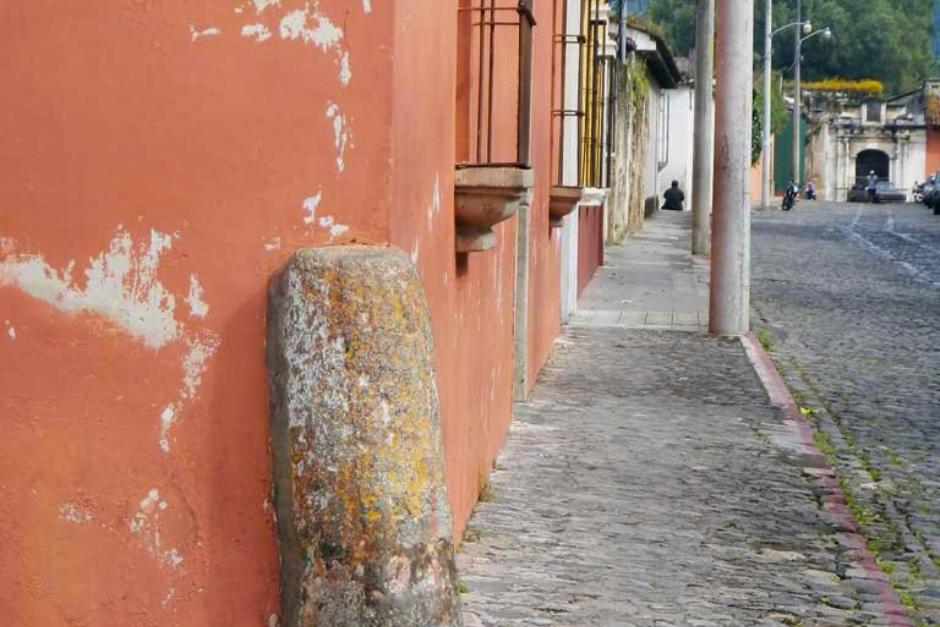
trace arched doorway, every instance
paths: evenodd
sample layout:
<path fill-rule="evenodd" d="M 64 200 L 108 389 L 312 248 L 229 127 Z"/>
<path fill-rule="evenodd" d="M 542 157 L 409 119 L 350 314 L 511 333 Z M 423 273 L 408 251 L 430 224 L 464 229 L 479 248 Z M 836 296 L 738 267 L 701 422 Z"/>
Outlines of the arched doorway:
<path fill-rule="evenodd" d="M 890 174 L 889 157 L 885 152 L 875 149 L 870 149 L 859 152 L 856 158 L 856 183 L 865 183 L 870 172 L 874 171 L 880 180 L 890 180 Z"/>

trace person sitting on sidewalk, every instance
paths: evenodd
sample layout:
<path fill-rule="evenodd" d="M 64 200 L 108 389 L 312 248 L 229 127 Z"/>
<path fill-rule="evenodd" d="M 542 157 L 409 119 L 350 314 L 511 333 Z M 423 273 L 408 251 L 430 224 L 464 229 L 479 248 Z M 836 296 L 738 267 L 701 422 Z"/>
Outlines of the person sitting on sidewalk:
<path fill-rule="evenodd" d="M 665 201 L 662 207 L 665 210 L 674 210 L 683 211 L 684 194 L 679 187 L 678 181 L 673 180 L 670 188 L 665 191 L 664 195 Z"/>

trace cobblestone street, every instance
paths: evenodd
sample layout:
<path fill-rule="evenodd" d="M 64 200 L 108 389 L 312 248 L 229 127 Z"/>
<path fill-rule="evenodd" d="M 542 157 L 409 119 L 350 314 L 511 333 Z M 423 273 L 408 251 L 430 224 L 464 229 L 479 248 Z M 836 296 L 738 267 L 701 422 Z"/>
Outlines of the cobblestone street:
<path fill-rule="evenodd" d="M 830 458 L 871 548 L 918 619 L 932 625 L 940 622 L 940 345 L 940 219 L 919 205 L 846 205 L 802 202 L 791 215 L 774 211 L 755 215 L 753 226 L 753 274 L 752 301 L 767 332 L 763 335 L 790 385 L 818 426 L 817 440 Z"/>
<path fill-rule="evenodd" d="M 510 435 L 470 524 L 458 560 L 467 626 L 542 625 L 904 625 L 903 610 L 884 601 L 884 578 L 857 565 L 859 538 L 822 508 L 825 499 L 812 479 L 829 472 L 797 445 L 794 426 L 769 400 L 739 340 L 711 338 L 701 333 L 650 329 L 647 316 L 636 317 L 637 329 L 624 326 L 630 315 L 592 314 L 591 309 L 609 313 L 620 302 L 632 310 L 700 310 L 693 301 L 705 297 L 701 280 L 663 280 L 662 273 L 693 274 L 699 271 L 676 250 L 685 250 L 686 238 L 664 236 L 689 216 L 660 214 L 649 226 L 644 243 L 649 271 L 659 275 L 664 289 L 689 290 L 667 302 L 643 284 L 622 279 L 632 271 L 622 267 L 631 245 L 609 250 L 608 261 L 583 297 L 584 311 L 561 337 L 529 403 L 518 404 Z"/>

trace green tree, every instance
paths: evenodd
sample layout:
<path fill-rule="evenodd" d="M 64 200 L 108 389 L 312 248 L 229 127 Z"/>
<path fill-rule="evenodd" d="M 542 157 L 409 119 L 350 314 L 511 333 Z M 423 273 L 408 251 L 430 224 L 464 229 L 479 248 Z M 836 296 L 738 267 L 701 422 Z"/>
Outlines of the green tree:
<path fill-rule="evenodd" d="M 816 28 L 830 27 L 834 35 L 830 40 L 815 37 L 805 42 L 803 50 L 803 76 L 806 81 L 838 76 L 851 79 L 876 78 L 885 83 L 889 92 L 900 92 L 914 88 L 936 68 L 931 46 L 933 0 L 802 0 L 803 19 L 811 21 Z M 694 45 L 696 0 L 651 0 L 648 19 L 662 29 L 677 55 L 688 55 Z M 774 37 L 773 66 L 789 77 L 793 76 L 794 58 L 794 33 L 792 29 Z M 774 0 L 774 22 L 776 27 L 795 21 L 794 0 Z M 755 0 L 755 63 L 759 63 L 763 53 L 763 16 L 764 0 Z"/>

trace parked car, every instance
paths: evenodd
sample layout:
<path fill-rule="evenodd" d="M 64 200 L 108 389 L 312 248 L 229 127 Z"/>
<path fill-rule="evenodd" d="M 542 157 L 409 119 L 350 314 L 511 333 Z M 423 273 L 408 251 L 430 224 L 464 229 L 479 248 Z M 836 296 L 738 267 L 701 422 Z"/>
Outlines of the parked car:
<path fill-rule="evenodd" d="M 856 183 L 848 193 L 847 200 L 849 202 L 867 202 L 867 192 L 864 184 Z"/>
<path fill-rule="evenodd" d="M 879 181 L 876 183 L 875 200 L 876 203 L 903 203 L 907 201 L 907 196 L 906 192 L 895 187 L 889 181 Z"/>
<path fill-rule="evenodd" d="M 888 181 L 877 181 L 876 186 L 874 202 L 879 203 L 901 203 L 906 202 L 907 197 L 905 192 L 895 187 Z M 848 202 L 868 202 L 868 194 L 865 183 L 856 183 L 848 193 Z"/>
<path fill-rule="evenodd" d="M 937 192 L 938 180 L 940 177 L 940 173 L 934 173 L 927 178 L 922 187 L 920 197 L 921 195 L 920 201 L 928 206 L 932 206 L 934 198 Z"/>

